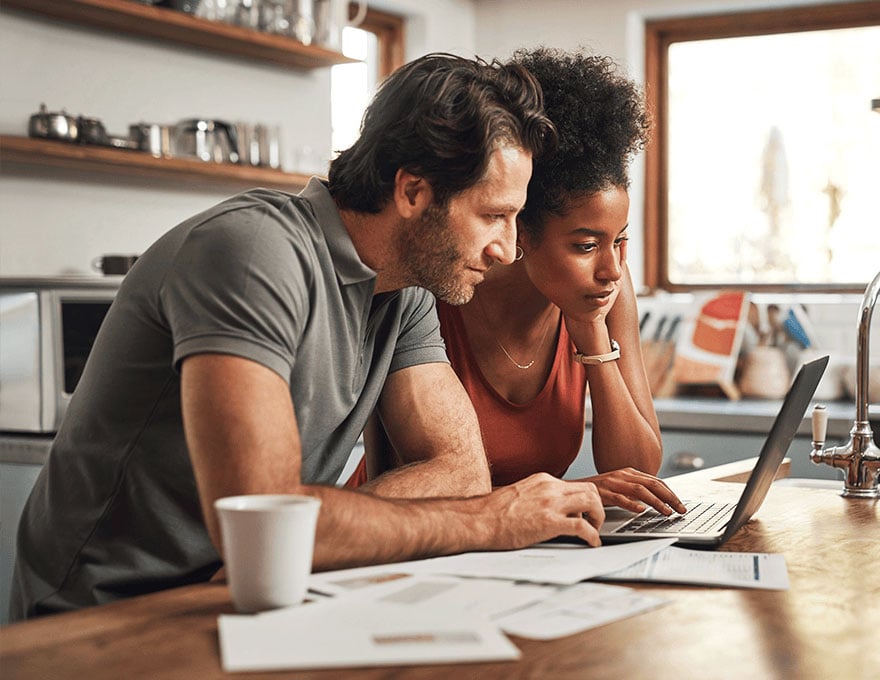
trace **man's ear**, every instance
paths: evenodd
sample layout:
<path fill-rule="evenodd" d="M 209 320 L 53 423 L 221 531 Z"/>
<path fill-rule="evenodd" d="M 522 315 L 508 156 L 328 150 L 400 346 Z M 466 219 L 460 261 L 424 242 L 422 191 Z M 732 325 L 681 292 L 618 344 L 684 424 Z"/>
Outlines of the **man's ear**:
<path fill-rule="evenodd" d="M 393 199 L 400 217 L 410 219 L 418 216 L 433 202 L 433 192 L 431 186 L 425 178 L 411 173 L 401 168 L 396 173 Z"/>

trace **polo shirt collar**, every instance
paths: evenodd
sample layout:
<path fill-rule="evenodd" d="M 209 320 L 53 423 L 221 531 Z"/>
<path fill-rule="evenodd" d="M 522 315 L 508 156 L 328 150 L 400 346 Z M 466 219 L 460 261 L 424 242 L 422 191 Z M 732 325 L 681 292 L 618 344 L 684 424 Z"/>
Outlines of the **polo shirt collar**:
<path fill-rule="evenodd" d="M 362 262 L 340 217 L 338 209 L 324 182 L 320 178 L 312 177 L 299 195 L 309 201 L 313 209 L 320 228 L 324 235 L 338 278 L 342 284 L 355 284 L 374 280 L 378 274 Z"/>

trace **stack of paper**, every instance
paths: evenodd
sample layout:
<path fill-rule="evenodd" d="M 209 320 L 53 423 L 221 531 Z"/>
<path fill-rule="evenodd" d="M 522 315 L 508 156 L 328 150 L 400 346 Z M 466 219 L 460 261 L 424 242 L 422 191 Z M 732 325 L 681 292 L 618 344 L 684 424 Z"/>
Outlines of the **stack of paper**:
<path fill-rule="evenodd" d="M 668 601 L 651 593 L 600 583 L 580 583 L 586 579 L 644 580 L 766 588 L 788 587 L 784 559 L 778 555 L 689 551 L 671 547 L 674 539 L 662 539 L 589 549 L 573 545 L 544 544 L 519 551 L 477 553 L 316 574 L 310 580 L 313 602 L 251 616 L 224 615 L 218 619 L 222 664 L 225 671 L 334 668 L 514 660 L 521 654 L 503 633 L 537 639 L 549 639 L 569 635 L 661 606 Z"/>
<path fill-rule="evenodd" d="M 381 665 L 423 664 L 518 659 L 520 652 L 487 617 L 471 614 L 466 616 L 454 606 L 445 604 L 445 597 L 462 585 L 456 580 L 418 577 L 374 587 L 350 597 L 330 599 L 252 616 L 220 616 L 219 621 L 222 664 L 226 672 L 288 669 L 357 667 Z"/>
<path fill-rule="evenodd" d="M 569 585 L 622 569 L 648 557 L 673 544 L 675 539 L 658 539 L 588 549 L 578 544 L 543 544 L 516 551 L 477 552 L 399 563 L 313 574 L 310 581 L 310 589 L 332 595 L 348 592 L 355 585 L 372 583 L 390 579 L 396 574 L 443 574 L 447 575 Z"/>
<path fill-rule="evenodd" d="M 739 587 L 776 590 L 788 590 L 789 584 L 784 556 L 777 554 L 722 552 L 708 552 L 669 547 L 623 569 L 600 576 L 600 580 L 629 581 L 649 581 L 688 584 Z"/>

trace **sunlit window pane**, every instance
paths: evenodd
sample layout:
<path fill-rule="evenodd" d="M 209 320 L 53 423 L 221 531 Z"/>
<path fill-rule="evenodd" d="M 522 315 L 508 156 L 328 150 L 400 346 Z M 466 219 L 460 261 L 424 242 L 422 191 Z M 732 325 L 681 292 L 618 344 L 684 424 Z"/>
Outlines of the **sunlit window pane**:
<path fill-rule="evenodd" d="M 880 268 L 880 114 L 871 110 L 872 99 L 880 98 L 880 26 L 673 43 L 668 54 L 668 180 L 669 280 L 676 284 L 761 283 L 843 284 L 870 281 Z"/>
<path fill-rule="evenodd" d="M 362 61 L 358 63 L 337 65 L 331 68 L 331 91 L 332 147 L 334 154 L 349 147 L 357 138 L 362 117 L 366 107 L 375 92 L 378 66 L 378 39 L 374 33 L 346 26 L 343 31 L 342 42 L 342 50 L 345 56 Z"/>

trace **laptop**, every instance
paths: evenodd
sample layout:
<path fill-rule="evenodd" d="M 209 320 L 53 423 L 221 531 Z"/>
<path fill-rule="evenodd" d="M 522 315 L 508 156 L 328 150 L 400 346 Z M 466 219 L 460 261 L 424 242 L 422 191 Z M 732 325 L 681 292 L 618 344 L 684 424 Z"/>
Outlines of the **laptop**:
<path fill-rule="evenodd" d="M 601 526 L 600 535 L 604 543 L 676 537 L 678 544 L 699 547 L 714 547 L 724 543 L 751 518 L 761 505 L 793 440 L 828 363 L 828 356 L 803 364 L 787 393 L 740 498 L 737 503 L 722 503 L 705 498 L 683 501 L 689 512 L 666 517 L 652 508 L 637 514 L 618 508 L 606 508 L 606 522 Z"/>

